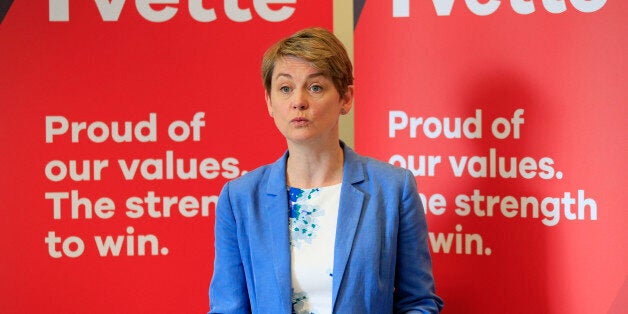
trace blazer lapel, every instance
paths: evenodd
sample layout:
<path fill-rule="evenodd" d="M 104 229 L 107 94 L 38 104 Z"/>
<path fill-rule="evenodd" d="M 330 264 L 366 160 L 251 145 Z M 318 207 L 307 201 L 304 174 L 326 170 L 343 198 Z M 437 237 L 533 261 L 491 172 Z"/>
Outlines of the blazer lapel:
<path fill-rule="evenodd" d="M 348 147 L 342 143 L 345 161 L 344 166 L 343 181 L 341 189 L 334 253 L 333 280 L 332 308 L 335 307 L 336 302 L 351 252 L 353 245 L 353 241 L 361 215 L 365 194 L 354 185 L 365 180 L 365 172 L 362 164 L 355 153 Z"/>
<path fill-rule="evenodd" d="M 289 242 L 288 217 L 288 203 L 285 177 L 287 153 L 271 166 L 267 182 L 266 195 L 262 198 L 263 202 L 262 207 L 264 212 L 267 216 L 266 225 L 272 236 L 272 242 L 270 256 L 273 262 L 276 278 L 280 291 L 281 304 L 289 311 L 291 307 L 291 258 Z"/>

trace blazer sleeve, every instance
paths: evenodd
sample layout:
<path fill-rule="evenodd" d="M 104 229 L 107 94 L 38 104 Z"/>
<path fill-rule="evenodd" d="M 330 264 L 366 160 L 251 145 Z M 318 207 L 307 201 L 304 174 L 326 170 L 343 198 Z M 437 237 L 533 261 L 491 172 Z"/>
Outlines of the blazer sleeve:
<path fill-rule="evenodd" d="M 430 254 L 427 239 L 428 233 L 424 210 L 417 191 L 416 182 L 411 172 L 406 169 L 402 195 L 402 199 L 399 210 L 399 224 L 397 244 L 397 258 L 395 276 L 394 307 L 394 313 L 439 313 L 443 305 L 443 301 L 435 293 L 435 289 Z"/>
<path fill-rule="evenodd" d="M 210 313 L 251 313 L 244 270 L 238 243 L 237 230 L 237 224 L 231 204 L 231 199 L 229 191 L 229 182 L 224 187 L 219 197 L 216 207 L 215 232 L 215 249 L 213 277 L 211 282 L 209 291 L 210 307 Z"/>

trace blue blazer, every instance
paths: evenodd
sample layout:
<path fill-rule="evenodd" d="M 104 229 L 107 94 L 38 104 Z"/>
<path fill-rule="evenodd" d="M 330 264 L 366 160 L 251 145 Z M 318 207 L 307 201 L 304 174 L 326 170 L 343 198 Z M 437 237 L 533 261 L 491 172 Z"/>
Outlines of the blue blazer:
<path fill-rule="evenodd" d="M 417 192 L 415 180 L 411 172 L 373 159 L 358 155 L 341 142 L 344 152 L 344 166 L 334 252 L 332 304 L 334 313 L 438 313 L 442 307 L 442 301 L 435 293 L 427 240 L 427 229 L 424 211 Z M 288 223 L 288 199 L 286 187 L 287 152 L 273 164 L 263 166 L 226 184 L 221 193 L 216 208 L 214 272 L 209 292 L 211 313 L 291 313 L 291 260 Z"/>

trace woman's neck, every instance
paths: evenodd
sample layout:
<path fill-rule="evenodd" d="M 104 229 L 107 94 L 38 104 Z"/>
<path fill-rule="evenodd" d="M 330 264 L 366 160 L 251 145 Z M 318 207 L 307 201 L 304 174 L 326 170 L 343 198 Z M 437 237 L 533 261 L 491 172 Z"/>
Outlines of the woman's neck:
<path fill-rule="evenodd" d="M 324 145 L 311 146 L 303 145 L 288 145 L 289 153 L 286 170 L 286 179 L 289 186 L 301 188 L 310 188 L 328 186 L 342 182 L 344 155 L 337 139 Z"/>

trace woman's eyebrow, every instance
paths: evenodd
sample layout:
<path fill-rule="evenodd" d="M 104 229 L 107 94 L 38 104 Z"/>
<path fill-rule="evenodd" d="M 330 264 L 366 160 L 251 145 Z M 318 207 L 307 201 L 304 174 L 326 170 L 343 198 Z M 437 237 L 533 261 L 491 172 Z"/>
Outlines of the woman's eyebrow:
<path fill-rule="evenodd" d="M 284 77 L 288 78 L 292 78 L 293 77 L 289 74 L 285 73 L 279 73 L 274 77 L 277 78 Z"/>
<path fill-rule="evenodd" d="M 285 77 L 291 79 L 292 79 L 292 76 L 290 74 L 286 73 L 278 73 L 275 77 L 276 79 L 281 77 Z M 312 78 L 315 77 L 324 76 L 323 72 L 316 72 L 314 73 L 310 74 L 306 77 L 308 78 Z"/>

